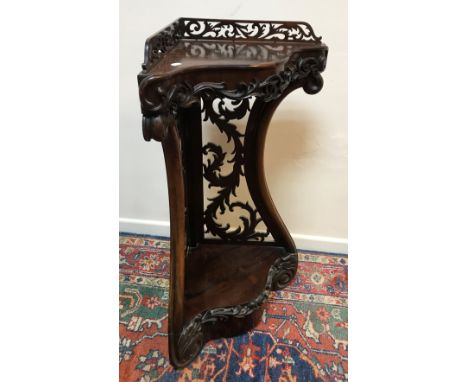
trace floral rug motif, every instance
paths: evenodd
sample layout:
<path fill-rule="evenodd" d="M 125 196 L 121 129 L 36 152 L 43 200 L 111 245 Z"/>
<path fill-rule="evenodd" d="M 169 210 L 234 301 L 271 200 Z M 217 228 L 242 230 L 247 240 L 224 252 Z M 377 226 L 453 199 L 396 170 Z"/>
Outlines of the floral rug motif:
<path fill-rule="evenodd" d="M 348 380 L 347 299 L 347 256 L 312 252 L 299 250 L 299 268 L 294 280 L 286 289 L 272 293 L 262 307 L 263 311 L 261 322 L 255 329 L 243 335 L 232 338 L 214 340 L 207 343 L 199 356 L 186 368 L 175 371 L 169 363 L 167 339 L 169 268 L 169 240 L 160 238 L 120 233 L 120 322 L 119 326 L 120 338 L 120 382 L 148 382 L 159 381 L 196 382 L 205 381 L 222 382 L 247 381 L 284 382 L 343 382 Z"/>

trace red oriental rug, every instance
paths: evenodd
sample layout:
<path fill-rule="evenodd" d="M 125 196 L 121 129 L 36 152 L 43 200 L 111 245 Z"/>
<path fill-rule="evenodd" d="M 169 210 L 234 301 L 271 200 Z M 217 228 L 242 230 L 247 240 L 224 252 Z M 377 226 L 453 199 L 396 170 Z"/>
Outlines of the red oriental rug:
<path fill-rule="evenodd" d="M 127 234 L 120 234 L 120 382 L 180 381 L 203 381 L 224 382 L 237 381 L 294 382 L 336 382 L 347 381 L 348 366 L 347 315 L 347 256 L 303 251 L 299 251 L 299 265 L 297 274 L 291 285 L 279 292 L 272 292 L 264 305 L 262 319 L 258 327 L 244 335 L 227 339 L 220 339 L 208 342 L 199 356 L 189 367 L 176 371 L 169 364 L 167 342 L 167 315 L 169 264 L 169 240 L 160 238 Z"/>

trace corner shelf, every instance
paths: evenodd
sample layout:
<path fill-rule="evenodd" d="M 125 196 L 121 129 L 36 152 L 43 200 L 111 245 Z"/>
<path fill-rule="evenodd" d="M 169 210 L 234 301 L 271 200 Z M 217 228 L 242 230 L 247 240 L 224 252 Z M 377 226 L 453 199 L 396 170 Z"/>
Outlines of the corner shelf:
<path fill-rule="evenodd" d="M 321 73 L 325 69 L 328 49 L 315 34 L 309 24 L 302 22 L 231 20 L 181 18 L 146 40 L 143 69 L 138 78 L 142 114 L 144 139 L 160 141 L 164 151 L 168 184 L 171 227 L 171 262 L 169 320 L 169 342 L 170 360 L 175 368 L 184 367 L 195 358 L 209 339 L 239 334 L 252 328 L 258 320 L 258 309 L 267 297 L 269 291 L 284 288 L 293 278 L 297 269 L 297 253 L 293 242 L 274 205 L 267 187 L 263 165 L 263 153 L 268 125 L 277 107 L 290 92 L 301 87 L 309 94 L 319 93 L 323 85 Z M 213 142 L 203 143 L 202 117 L 212 122 L 232 145 L 229 150 Z M 243 176 L 247 184 L 252 202 L 236 200 L 236 191 Z M 242 210 L 239 227 L 220 222 L 219 216 Z M 205 203 L 203 179 L 218 192 Z M 233 123 L 249 115 L 245 132 L 240 132 Z M 228 161 L 231 165 L 230 173 L 221 170 Z M 259 228 L 263 223 L 267 231 Z"/>

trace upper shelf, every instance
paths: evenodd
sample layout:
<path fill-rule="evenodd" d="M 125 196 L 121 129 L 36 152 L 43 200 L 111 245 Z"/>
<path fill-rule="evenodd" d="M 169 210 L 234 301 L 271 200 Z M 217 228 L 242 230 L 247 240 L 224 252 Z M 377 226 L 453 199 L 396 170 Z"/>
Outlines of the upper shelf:
<path fill-rule="evenodd" d="M 210 72 L 216 76 L 216 72 L 209 69 L 218 69 L 222 71 L 234 68 L 242 68 L 267 75 L 280 71 L 289 60 L 296 54 L 307 55 L 307 52 L 327 51 L 327 47 L 321 42 L 321 37 L 316 36 L 310 25 L 303 22 L 201 19 L 185 18 L 180 18 L 161 31 L 148 38 L 145 45 L 145 55 L 142 74 L 151 74 L 158 77 L 169 76 L 180 73 L 201 69 Z"/>
<path fill-rule="evenodd" d="M 155 118 L 159 115 L 171 112 L 180 106 L 187 107 L 200 100 L 201 95 L 223 97 L 238 100 L 254 96 L 268 102 L 281 96 L 288 89 L 293 90 L 301 86 L 307 94 L 315 94 L 323 87 L 321 73 L 325 69 L 328 49 L 315 34 L 309 24 L 302 22 L 226 20 L 179 18 L 163 30 L 148 38 L 145 45 L 145 58 L 142 71 L 138 76 L 139 89 L 142 112 L 147 117 Z"/>

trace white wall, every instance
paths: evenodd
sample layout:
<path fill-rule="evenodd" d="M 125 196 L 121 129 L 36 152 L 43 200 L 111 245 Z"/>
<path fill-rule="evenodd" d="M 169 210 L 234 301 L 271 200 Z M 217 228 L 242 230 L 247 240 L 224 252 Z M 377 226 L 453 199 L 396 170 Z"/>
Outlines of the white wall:
<path fill-rule="evenodd" d="M 347 3 L 343 0 L 233 1 L 189 1 L 121 0 L 120 5 L 120 230 L 168 236 L 169 230 L 169 215 L 166 179 L 162 149 L 158 142 L 144 142 L 141 131 L 141 117 L 136 76 L 143 58 L 144 41 L 147 37 L 181 16 L 190 17 L 288 20 L 309 22 L 317 33 L 329 47 L 327 68 L 323 75 L 325 83 L 321 92 L 316 95 L 307 95 L 300 89 L 292 93 L 283 101 L 272 120 L 266 142 L 265 162 L 268 185 L 277 208 L 293 236 L 299 248 L 338 252 L 347 252 Z"/>

